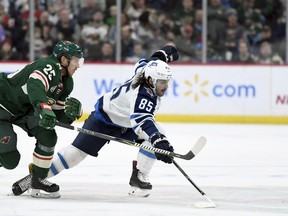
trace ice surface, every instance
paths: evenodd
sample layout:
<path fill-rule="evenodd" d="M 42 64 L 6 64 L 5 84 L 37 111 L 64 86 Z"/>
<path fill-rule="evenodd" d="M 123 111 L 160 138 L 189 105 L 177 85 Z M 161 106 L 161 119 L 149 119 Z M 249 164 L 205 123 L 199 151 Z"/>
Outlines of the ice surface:
<path fill-rule="evenodd" d="M 217 206 L 216 208 L 198 209 L 194 207 L 194 203 L 207 201 L 179 171 L 174 165 L 168 165 L 157 161 L 150 175 L 150 180 L 153 185 L 153 189 L 149 198 L 134 198 L 127 195 L 129 188 L 128 182 L 131 174 L 131 161 L 136 158 L 137 148 L 113 142 L 103 148 L 98 158 L 89 157 L 75 168 L 65 171 L 49 180 L 60 185 L 62 198 L 53 200 L 34 199 L 27 194 L 18 197 L 6 195 L 10 193 L 12 183 L 28 173 L 27 165 L 31 162 L 35 140 L 15 126 L 15 130 L 18 134 L 18 148 L 22 155 L 19 166 L 11 171 L 0 168 L 0 216 L 84 216 L 88 215 L 107 216 L 115 216 L 119 215 L 130 216 L 176 216 L 196 215 L 201 216 L 237 216 L 288 215 L 288 125 L 277 125 L 193 124 L 171 124 L 165 123 L 163 125 L 176 152 L 183 154 L 189 150 L 198 137 L 206 136 L 208 141 L 203 150 L 190 161 L 177 159 L 178 163 L 190 177 L 193 181 Z M 56 151 L 72 142 L 77 132 L 57 127 L 58 139 Z M 74 125 L 80 127 L 81 122 Z"/>

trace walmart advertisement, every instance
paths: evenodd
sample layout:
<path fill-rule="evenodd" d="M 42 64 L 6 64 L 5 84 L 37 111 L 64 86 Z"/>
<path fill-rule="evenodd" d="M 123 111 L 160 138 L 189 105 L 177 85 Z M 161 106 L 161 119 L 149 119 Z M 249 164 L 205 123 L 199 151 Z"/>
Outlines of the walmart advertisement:
<path fill-rule="evenodd" d="M 166 94 L 162 99 L 162 104 L 158 112 L 157 117 L 159 121 L 176 122 L 213 122 L 236 123 L 288 123 L 288 71 L 286 66 L 267 66 L 203 65 L 184 65 L 172 64 L 171 66 L 173 73 L 173 82 Z M 94 105 L 97 99 L 106 92 L 110 91 L 117 87 L 134 75 L 134 65 L 126 64 L 92 64 L 86 63 L 83 67 L 79 69 L 74 76 L 75 83 L 75 87 L 71 96 L 78 98 L 83 104 L 84 114 L 84 119 L 94 109 Z M 11 72 L 25 65 L 1 63 L 1 72 Z"/>

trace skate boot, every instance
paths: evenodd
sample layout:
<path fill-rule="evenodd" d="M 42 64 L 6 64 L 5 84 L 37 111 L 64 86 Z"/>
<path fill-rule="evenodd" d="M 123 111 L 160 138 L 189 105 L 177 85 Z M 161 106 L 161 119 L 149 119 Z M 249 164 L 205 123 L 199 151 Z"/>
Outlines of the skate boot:
<path fill-rule="evenodd" d="M 31 196 L 37 198 L 60 198 L 59 190 L 59 186 L 57 184 L 49 182 L 48 180 L 39 178 L 33 175 L 32 174 L 31 185 L 32 190 L 31 192 Z"/>
<path fill-rule="evenodd" d="M 15 182 L 12 186 L 12 193 L 16 196 L 18 196 L 22 194 L 28 190 L 30 187 L 31 189 L 31 184 L 32 174 L 30 174 L 21 179 Z"/>
<path fill-rule="evenodd" d="M 144 197 L 148 197 L 150 195 L 150 191 L 152 188 L 152 186 L 149 181 L 148 176 L 141 172 L 136 168 L 137 162 L 138 161 L 133 161 L 133 169 L 129 184 L 132 185 L 128 194 L 132 196 Z"/>
<path fill-rule="evenodd" d="M 22 194 L 27 191 L 27 190 L 31 188 L 32 171 L 33 165 L 31 162 L 28 166 L 29 172 L 30 174 L 19 180 L 15 182 L 12 186 L 12 193 L 16 196 L 18 196 Z"/>

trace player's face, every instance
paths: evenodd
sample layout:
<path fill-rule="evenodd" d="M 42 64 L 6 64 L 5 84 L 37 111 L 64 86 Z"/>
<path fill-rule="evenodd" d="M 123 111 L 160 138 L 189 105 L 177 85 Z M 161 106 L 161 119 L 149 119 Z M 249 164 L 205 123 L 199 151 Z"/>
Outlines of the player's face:
<path fill-rule="evenodd" d="M 68 73 L 69 76 L 73 76 L 73 75 L 76 71 L 76 70 L 82 66 L 84 62 L 84 58 L 80 58 L 73 56 L 72 57 L 69 62 L 69 65 L 67 69 Z"/>
<path fill-rule="evenodd" d="M 157 80 L 156 85 L 156 94 L 161 97 L 164 96 L 165 93 L 169 86 L 169 80 Z"/>

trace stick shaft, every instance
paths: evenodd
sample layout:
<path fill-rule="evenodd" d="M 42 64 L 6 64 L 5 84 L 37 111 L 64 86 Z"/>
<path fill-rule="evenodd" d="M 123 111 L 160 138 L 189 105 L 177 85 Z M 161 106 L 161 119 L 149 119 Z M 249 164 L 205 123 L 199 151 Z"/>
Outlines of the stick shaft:
<path fill-rule="evenodd" d="M 75 127 L 71 125 L 62 123 L 61 122 L 57 122 L 56 124 L 57 126 L 72 130 L 74 130 L 84 134 L 95 136 L 103 139 L 115 141 L 128 145 L 144 149 L 150 151 L 165 155 L 171 156 L 172 157 L 176 157 L 182 159 L 189 160 L 193 158 L 195 156 L 192 151 L 190 151 L 186 154 L 184 155 L 157 148 L 156 148 L 152 146 L 145 145 L 132 141 L 121 138 L 116 137 L 105 134 L 98 132 L 82 128 Z"/>
<path fill-rule="evenodd" d="M 186 178 L 197 190 L 200 194 L 201 192 L 201 195 L 204 195 L 202 196 L 206 195 L 191 179 L 188 175 L 179 165 L 174 159 L 173 162 L 173 163 L 177 168 Z"/>

